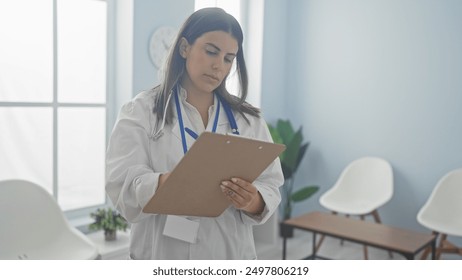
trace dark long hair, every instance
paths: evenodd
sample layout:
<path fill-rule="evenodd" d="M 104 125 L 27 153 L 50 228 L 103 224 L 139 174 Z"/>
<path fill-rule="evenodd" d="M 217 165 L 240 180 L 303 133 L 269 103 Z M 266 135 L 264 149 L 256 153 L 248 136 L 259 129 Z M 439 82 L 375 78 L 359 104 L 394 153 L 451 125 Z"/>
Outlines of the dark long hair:
<path fill-rule="evenodd" d="M 153 112 L 157 115 L 157 121 L 162 120 L 164 110 L 167 105 L 167 100 L 169 95 L 180 80 L 185 70 L 185 59 L 181 56 L 179 51 L 180 41 L 183 37 L 187 40 L 189 44 L 194 44 L 197 38 L 206 32 L 217 31 L 223 31 L 228 33 L 238 41 L 238 51 L 236 55 L 236 70 L 238 74 L 240 87 L 239 97 L 230 94 L 226 88 L 226 77 L 215 91 L 218 94 L 228 102 L 233 110 L 237 111 L 248 121 L 244 113 L 259 117 L 260 111 L 259 109 L 245 102 L 248 92 L 248 77 L 243 52 L 243 32 L 237 20 L 232 16 L 220 8 L 205 8 L 197 11 L 190 15 L 181 28 L 168 55 L 164 71 L 163 79 L 159 85 L 152 90 L 159 90 L 156 96 Z M 173 116 L 173 104 L 167 108 L 166 123 L 171 123 Z"/>

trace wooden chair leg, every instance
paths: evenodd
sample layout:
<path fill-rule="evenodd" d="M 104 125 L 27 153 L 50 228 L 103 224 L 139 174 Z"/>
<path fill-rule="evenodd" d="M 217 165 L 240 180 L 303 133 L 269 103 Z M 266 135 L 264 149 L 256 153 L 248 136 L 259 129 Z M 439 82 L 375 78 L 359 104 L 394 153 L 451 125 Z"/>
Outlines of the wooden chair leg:
<path fill-rule="evenodd" d="M 372 214 L 376 223 L 381 223 L 381 220 L 377 210 L 375 210 L 370 214 Z"/>
<path fill-rule="evenodd" d="M 461 254 L 459 253 L 462 252 L 462 249 L 455 246 L 454 244 L 447 240 L 444 240 L 442 246 L 443 246 L 442 251 L 442 253 Z"/>
<path fill-rule="evenodd" d="M 448 240 L 447 239 L 447 234 L 441 234 L 441 238 L 438 246 L 436 252 L 436 259 L 441 259 L 441 255 L 444 253 L 453 254 L 457 254 L 462 256 L 462 247 L 459 247 L 454 244 Z"/>
<path fill-rule="evenodd" d="M 382 223 L 379 215 L 377 210 L 374 210 L 371 214 L 373 215 L 375 222 L 380 224 Z M 393 253 L 390 251 L 388 251 L 389 257 L 392 258 L 393 258 Z"/>
<path fill-rule="evenodd" d="M 368 260 L 368 250 L 366 245 L 363 246 L 364 260 Z M 360 215 L 360 218 L 363 222 L 365 219 L 365 215 Z"/>
<path fill-rule="evenodd" d="M 342 247 L 344 243 L 344 239 L 340 239 L 340 244 Z M 350 218 L 350 215 L 349 214 L 345 214 L 346 217 L 349 218 Z"/>
<path fill-rule="evenodd" d="M 422 252 L 421 260 L 426 260 L 431 251 L 431 246 L 427 246 L 423 253 Z"/>
<path fill-rule="evenodd" d="M 440 239 L 438 247 L 437 245 L 436 255 L 436 259 L 439 260 L 441 259 L 441 254 L 444 250 L 444 244 L 446 243 L 447 235 L 448 234 L 441 234 L 441 238 Z"/>

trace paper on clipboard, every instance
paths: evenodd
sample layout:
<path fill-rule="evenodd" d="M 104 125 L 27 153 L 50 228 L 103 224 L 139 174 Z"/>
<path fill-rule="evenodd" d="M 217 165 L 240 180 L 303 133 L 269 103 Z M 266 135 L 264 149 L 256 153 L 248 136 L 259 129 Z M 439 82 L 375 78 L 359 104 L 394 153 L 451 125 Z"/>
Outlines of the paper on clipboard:
<path fill-rule="evenodd" d="M 210 217 L 217 217 L 231 204 L 221 191 L 220 183 L 233 177 L 238 177 L 250 182 L 254 181 L 285 149 L 285 145 L 251 139 L 233 135 L 226 135 L 207 132 L 203 132 L 194 143 L 169 176 L 142 210 L 146 213 Z"/>

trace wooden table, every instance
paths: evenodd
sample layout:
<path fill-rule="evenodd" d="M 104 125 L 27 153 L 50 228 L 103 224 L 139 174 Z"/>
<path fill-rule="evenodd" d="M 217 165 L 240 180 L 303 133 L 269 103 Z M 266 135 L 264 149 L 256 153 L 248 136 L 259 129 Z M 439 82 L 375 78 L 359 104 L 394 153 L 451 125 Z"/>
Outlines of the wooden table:
<path fill-rule="evenodd" d="M 305 259 L 326 258 L 316 255 L 315 251 L 316 245 L 316 235 L 320 234 L 342 239 L 357 243 L 400 253 L 407 259 L 414 259 L 416 254 L 428 246 L 432 247 L 432 259 L 435 259 L 435 255 L 436 237 L 431 234 L 426 234 L 418 232 L 366 221 L 358 220 L 332 214 L 319 212 L 313 212 L 298 217 L 292 218 L 282 222 L 283 229 L 298 229 L 311 232 L 313 233 L 312 248 L 312 254 Z M 287 238 L 283 237 L 283 254 L 282 258 L 286 259 L 286 248 Z"/>

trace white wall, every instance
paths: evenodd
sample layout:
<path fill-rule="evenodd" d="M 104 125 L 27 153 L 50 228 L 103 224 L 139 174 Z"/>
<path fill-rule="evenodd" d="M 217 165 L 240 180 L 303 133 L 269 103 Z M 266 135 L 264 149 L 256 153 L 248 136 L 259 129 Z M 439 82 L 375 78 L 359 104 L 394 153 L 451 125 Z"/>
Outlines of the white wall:
<path fill-rule="evenodd" d="M 287 2 L 288 34 L 286 52 L 278 53 L 279 58 L 287 57 L 285 68 L 287 73 L 283 91 L 263 93 L 265 114 L 273 118 L 288 116 L 296 125 L 303 125 L 305 137 L 312 143 L 296 180 L 298 185 L 315 183 L 321 186 L 321 193 L 327 190 L 335 181 L 343 168 L 352 160 L 368 155 L 385 157 L 393 165 L 395 177 L 395 193 L 390 203 L 381 209 L 383 222 L 403 227 L 424 230 L 416 221 L 416 215 L 438 180 L 450 170 L 462 167 L 461 145 L 462 141 L 462 51 L 462 16 L 462 1 L 448 0 L 328 0 L 319 1 L 293 0 Z M 296 206 L 295 214 L 319 209 L 318 194 L 314 199 Z M 265 75 L 263 87 L 269 89 L 274 82 L 272 75 Z M 280 94 L 286 101 L 282 115 L 280 109 L 272 111 L 270 109 L 284 103 L 280 101 Z M 268 68 L 278 67 L 275 58 L 264 57 L 264 61 L 274 60 Z M 265 46 L 265 54 L 274 46 Z"/>

